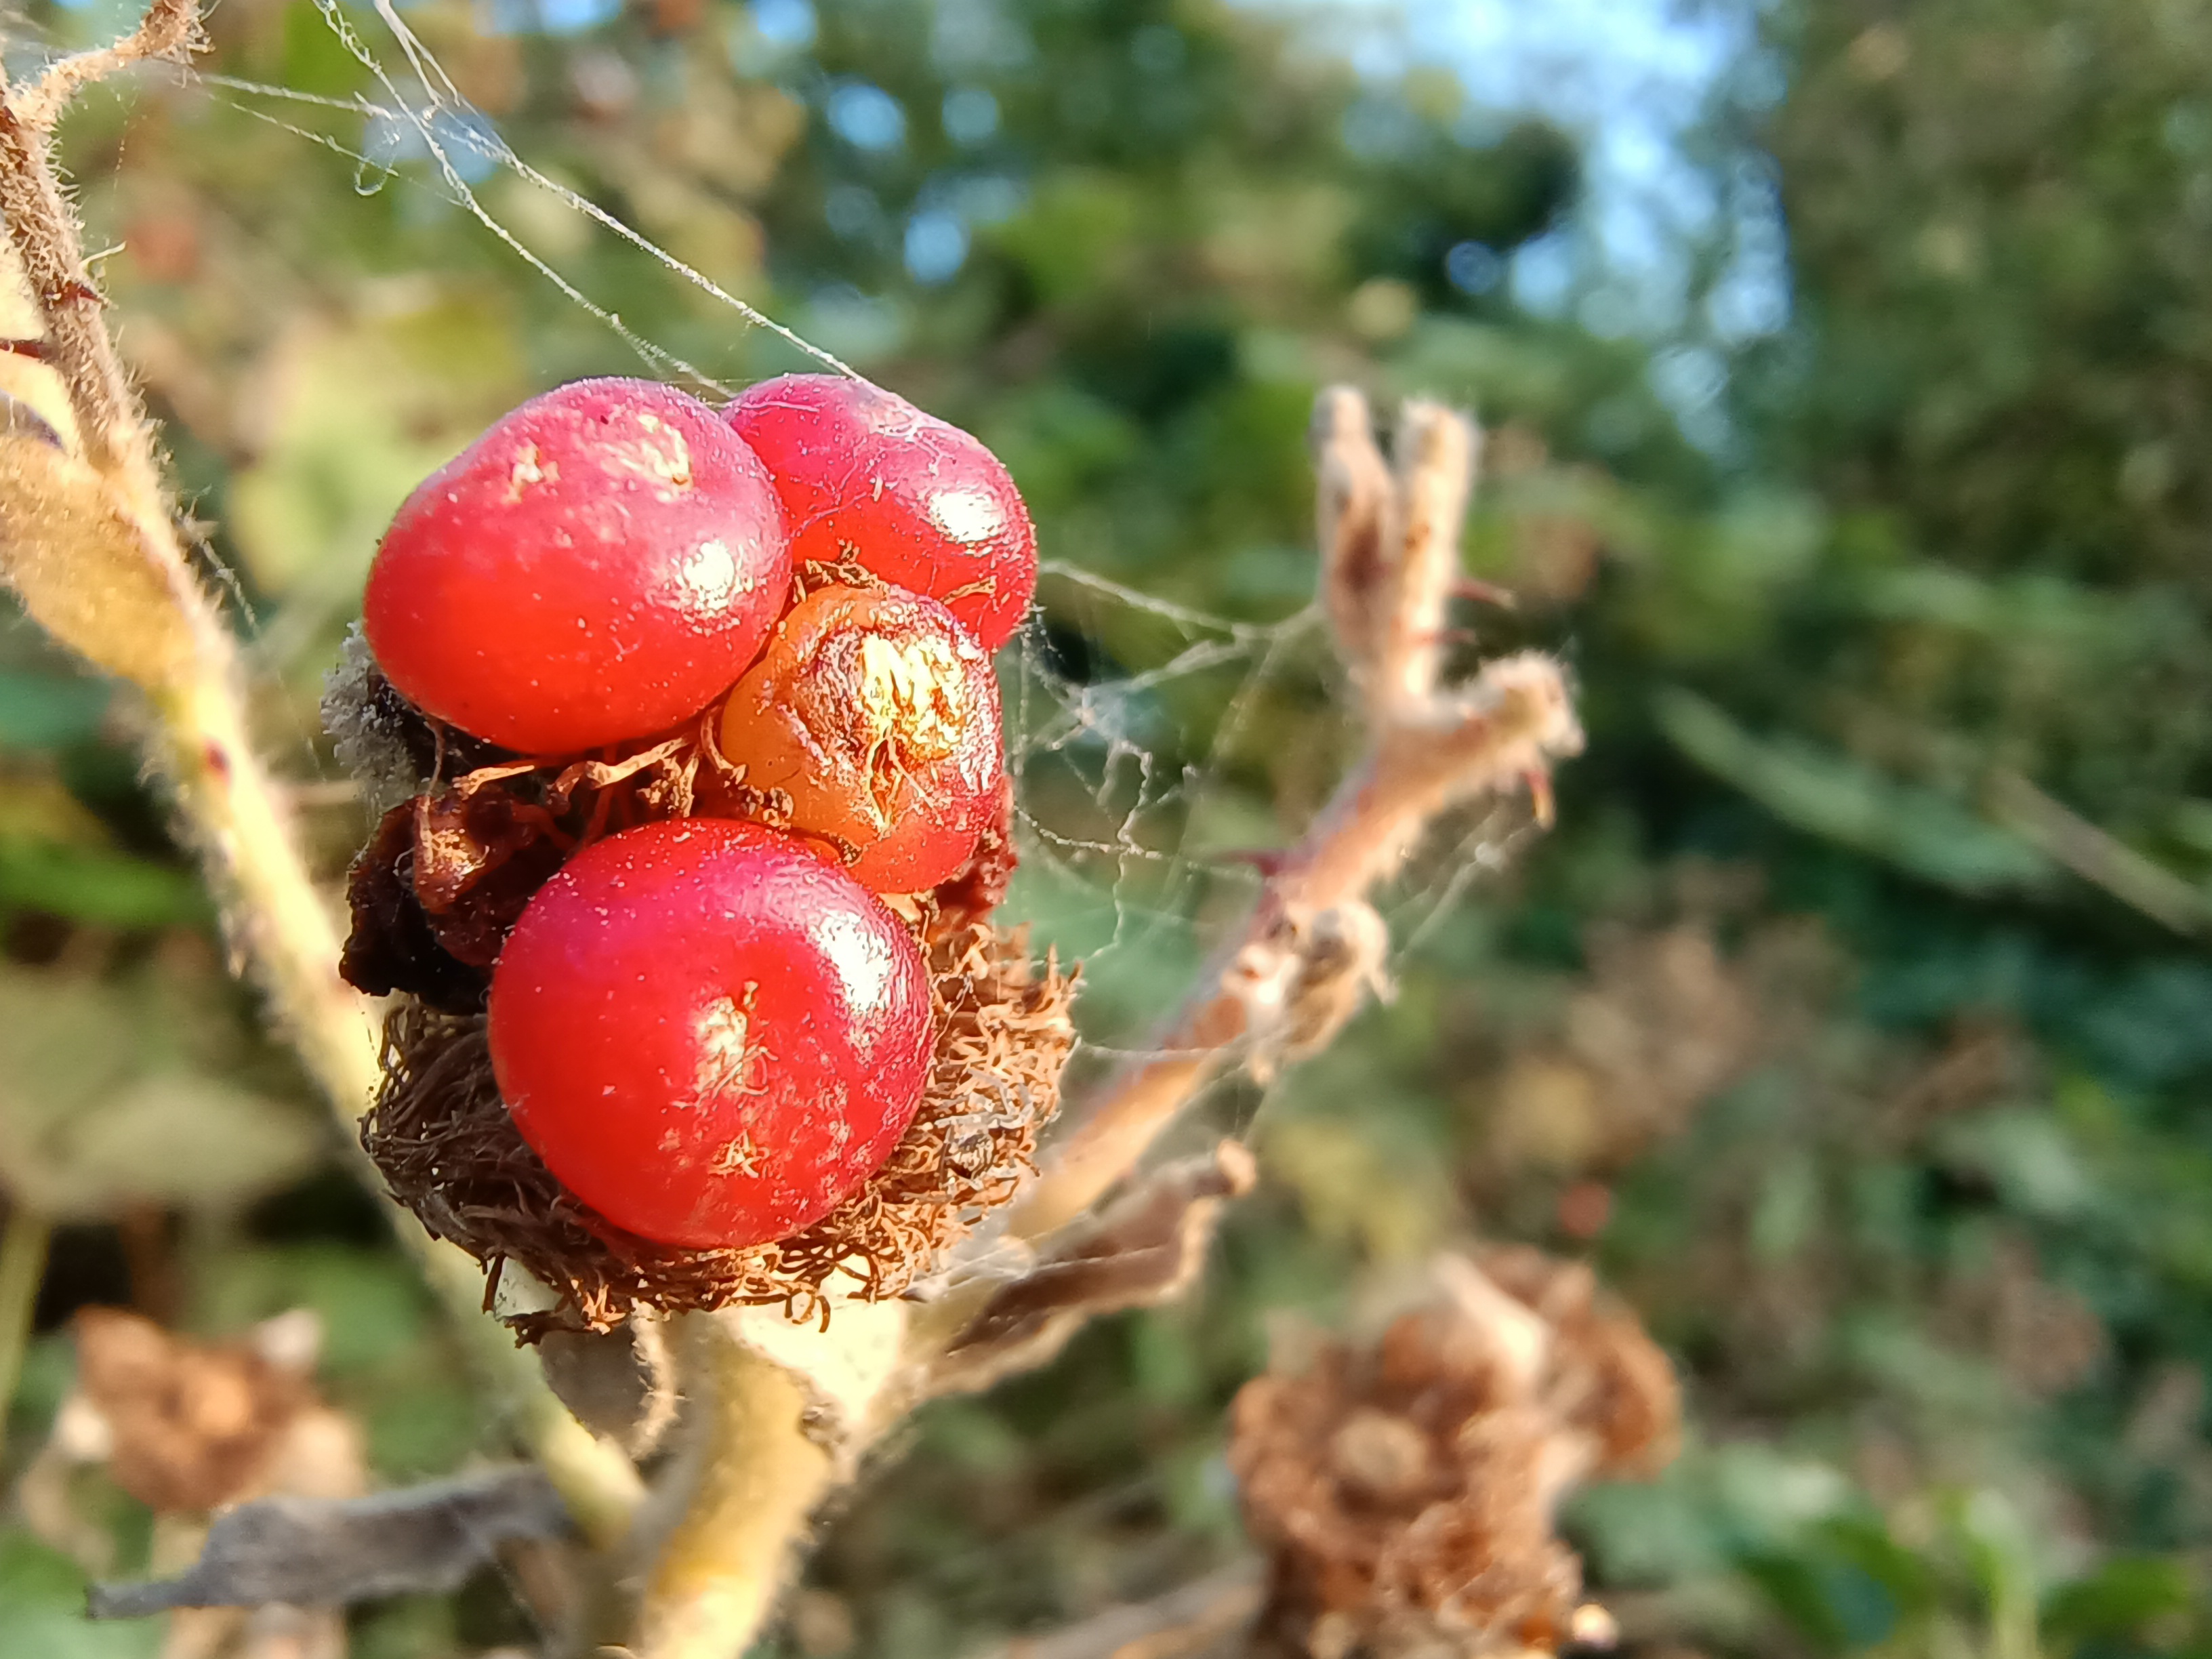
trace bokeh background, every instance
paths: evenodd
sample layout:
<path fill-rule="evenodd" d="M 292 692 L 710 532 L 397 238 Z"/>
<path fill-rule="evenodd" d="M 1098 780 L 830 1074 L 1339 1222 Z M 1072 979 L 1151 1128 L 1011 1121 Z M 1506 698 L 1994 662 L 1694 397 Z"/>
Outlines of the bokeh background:
<path fill-rule="evenodd" d="M 1040 526 L 1043 602 L 1011 659 L 1030 860 L 1015 901 L 1047 936 L 1093 959 L 1085 1030 L 1132 1044 L 1253 882 L 1238 856 L 1295 835 L 1345 760 L 1350 734 L 1315 629 L 1304 445 L 1310 397 L 1347 379 L 1386 404 L 1414 390 L 1477 409 L 1490 430 L 1472 569 L 1518 596 L 1517 609 L 1470 606 L 1468 652 L 1540 646 L 1574 666 L 1591 747 L 1560 774 L 1558 828 L 1530 836 L 1525 807 L 1453 827 L 1407 876 L 1392 913 L 1395 996 L 1300 1072 L 1223 1091 L 1194 1133 L 1249 1127 L 1266 1180 L 1227 1227 L 1204 1291 L 1181 1308 L 1103 1321 L 1050 1370 L 917 1421 L 831 1522 L 775 1652 L 948 1659 L 1166 1589 L 1238 1550 L 1234 1498 L 1220 1460 L 1223 1408 L 1274 1340 L 1336 1322 L 1439 1247 L 1522 1239 L 1585 1256 L 1679 1362 L 1691 1428 L 1656 1484 L 1584 1493 L 1568 1517 L 1638 1656 L 2212 1655 L 2212 13 L 2181 0 L 1420 0 L 1404 11 L 1220 4 L 1218 0 L 416 0 L 398 14 L 444 68 L 436 100 L 356 0 L 228 0 L 210 14 L 210 73 L 93 94 L 64 131 L 124 345 L 250 647 L 263 736 L 334 879 L 362 832 L 314 702 L 383 522 L 407 489 L 499 412 L 537 388 L 592 372 L 683 377 L 644 360 L 564 282 L 637 338 L 729 386 L 802 365 L 789 347 L 500 161 L 510 144 L 556 183 L 873 376 L 981 435 L 1010 463 Z M 27 1466 L 68 1386 L 66 1321 L 92 1303 L 131 1306 L 188 1332 L 309 1305 L 326 1324 L 323 1387 L 364 1429 L 377 1478 L 423 1478 L 504 1449 L 456 1346 L 281 1048 L 227 976 L 213 909 L 141 778 L 127 703 L 11 617 L 0 629 L 0 1184 L 16 1242 L 7 1472 Z M 40 1659 L 152 1654 L 149 1627 L 91 1627 L 76 1616 L 87 1571 L 131 1572 L 153 1547 L 151 1517 L 119 1492 L 81 1482 L 76 1557 L 0 1521 L 0 1654 Z M 411 1659 L 529 1645 L 523 1601 L 495 1572 L 450 1596 L 374 1606 L 353 1619 L 360 1659 Z M 116 0 L 10 9 L 10 68 L 128 24 Z"/>

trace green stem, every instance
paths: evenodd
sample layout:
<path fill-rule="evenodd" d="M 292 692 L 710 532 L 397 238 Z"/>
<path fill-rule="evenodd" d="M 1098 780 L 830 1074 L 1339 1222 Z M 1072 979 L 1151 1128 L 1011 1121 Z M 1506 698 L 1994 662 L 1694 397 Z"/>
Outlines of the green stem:
<path fill-rule="evenodd" d="M 7 1412 L 14 1399 L 51 1238 L 52 1226 L 48 1218 L 19 1201 L 11 1206 L 3 1231 L 0 1230 L 0 1446 L 4 1446 Z"/>
<path fill-rule="evenodd" d="M 52 167 L 46 130 L 67 88 L 140 56 L 181 52 L 198 36 L 193 0 L 153 0 L 144 26 L 113 52 L 71 61 L 76 67 L 27 93 L 0 78 L 0 219 L 41 306 L 48 359 L 64 380 L 84 441 L 84 455 L 137 534 L 185 637 L 185 649 L 130 665 L 154 713 L 145 747 L 173 789 L 179 817 L 222 908 L 230 945 L 264 986 L 274 1022 L 301 1054 L 349 1143 L 378 1085 L 380 1047 L 375 1009 L 339 977 L 337 927 L 300 854 L 281 791 L 254 751 L 237 642 L 196 576 L 179 538 L 153 430 L 118 355 L 82 251 L 79 222 Z M 609 1536 L 643 1493 L 635 1469 L 615 1448 L 595 1440 L 550 1395 L 532 1355 L 518 1351 L 480 1310 L 481 1274 L 454 1247 L 428 1239 L 410 1218 L 396 1219 L 504 1409 L 596 1536 Z M 14 502 L 0 502 L 0 517 L 37 525 Z"/>
<path fill-rule="evenodd" d="M 673 1530 L 660 1543 L 647 1577 L 634 1650 L 644 1659 L 734 1659 L 754 1645 L 793 1575 L 811 1513 L 833 1485 L 833 1456 L 806 1430 L 808 1397 L 792 1373 L 732 1342 L 704 1316 L 685 1320 L 684 1372 L 696 1443 L 690 1449 L 691 1489 Z"/>

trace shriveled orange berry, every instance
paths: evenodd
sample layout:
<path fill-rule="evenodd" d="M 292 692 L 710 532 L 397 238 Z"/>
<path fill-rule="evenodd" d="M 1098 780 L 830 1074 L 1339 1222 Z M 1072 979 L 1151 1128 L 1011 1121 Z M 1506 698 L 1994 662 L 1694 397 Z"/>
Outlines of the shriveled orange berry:
<path fill-rule="evenodd" d="M 915 892 L 932 887 L 963 869 L 997 805 L 1005 770 L 999 699 L 989 657 L 942 605 L 902 591 L 831 586 L 811 592 L 783 618 L 763 657 L 740 680 L 724 707 L 719 739 L 726 757 L 746 767 L 746 787 L 788 795 L 791 829 L 831 842 L 851 857 L 850 872 L 878 892 Z"/>

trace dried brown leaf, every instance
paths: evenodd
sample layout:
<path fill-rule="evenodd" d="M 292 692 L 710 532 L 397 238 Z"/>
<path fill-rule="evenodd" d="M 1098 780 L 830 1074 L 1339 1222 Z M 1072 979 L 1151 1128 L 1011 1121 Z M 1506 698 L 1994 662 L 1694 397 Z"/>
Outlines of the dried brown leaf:
<path fill-rule="evenodd" d="M 133 1619 L 177 1607 L 255 1607 L 275 1603 L 327 1607 L 395 1595 L 451 1591 L 507 1540 L 559 1536 L 568 1526 L 565 1505 L 546 1475 L 534 1466 L 499 1468 L 451 1480 L 346 1500 L 274 1498 L 240 1505 L 216 1516 L 198 1562 L 175 1579 L 92 1586 L 88 1607 L 94 1619 Z"/>
<path fill-rule="evenodd" d="M 1239 1143 L 1224 1140 L 1211 1154 L 1167 1165 L 1093 1220 L 1076 1224 L 1031 1272 L 996 1292 L 933 1369 L 929 1386 L 933 1393 L 986 1388 L 1003 1376 L 1043 1364 L 1086 1320 L 1101 1314 L 1169 1301 L 1186 1289 L 1201 1270 L 1220 1204 L 1250 1189 L 1257 1176 L 1250 1154 Z"/>
<path fill-rule="evenodd" d="M 1553 1532 L 1559 1494 L 1595 1468 L 1624 1472 L 1670 1449 L 1678 1402 L 1668 1364 L 1631 1316 L 1601 1299 L 1586 1267 L 1511 1249 L 1473 1261 L 1441 1260 L 1430 1300 L 1395 1321 L 1371 1347 L 1332 1343 L 1302 1373 L 1267 1375 L 1246 1385 L 1233 1407 L 1231 1455 L 1251 1534 L 1272 1560 L 1264 1628 L 1290 1652 L 1471 1656 L 1554 1650 L 1576 1632 L 1580 1563 Z"/>
<path fill-rule="evenodd" d="M 608 1332 L 558 1330 L 548 1333 L 538 1346 L 538 1362 L 549 1385 L 571 1413 L 593 1433 L 617 1443 L 634 1459 L 654 1450 L 675 1418 L 678 1403 L 677 1373 L 660 1321 L 641 1313 Z"/>

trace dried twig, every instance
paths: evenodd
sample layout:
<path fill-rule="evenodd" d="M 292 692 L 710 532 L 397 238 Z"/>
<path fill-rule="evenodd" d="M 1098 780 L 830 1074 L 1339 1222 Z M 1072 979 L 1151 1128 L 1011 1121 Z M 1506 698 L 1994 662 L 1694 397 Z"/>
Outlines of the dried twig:
<path fill-rule="evenodd" d="M 1212 1154 L 1174 1164 L 1155 1172 L 1138 1188 L 1066 1235 L 1025 1275 L 995 1292 L 928 1374 L 926 1388 L 932 1395 L 983 1389 L 1001 1377 L 1047 1364 L 1084 1322 L 1104 1313 L 1170 1302 L 1189 1287 L 1201 1272 L 1221 1203 L 1249 1192 L 1257 1177 L 1251 1154 L 1236 1141 L 1223 1141 Z"/>
<path fill-rule="evenodd" d="M 2203 891 L 2057 802 L 2016 772 L 1996 772 L 1989 783 L 1989 800 L 1995 815 L 2038 849 L 2076 874 L 2173 932 L 2186 934 L 2201 933 L 2212 925 L 2212 906 Z"/>
<path fill-rule="evenodd" d="M 1158 1056 L 1123 1069 L 1062 1144 L 1016 1218 L 1016 1231 L 1034 1238 L 1067 1224 L 1125 1172 L 1199 1087 L 1231 1059 L 1289 1040 L 1293 1054 L 1322 1046 L 1358 1004 L 1357 969 L 1380 968 L 1354 953 L 1333 973 L 1316 974 L 1317 946 L 1374 933 L 1364 913 L 1367 890 L 1393 873 L 1437 813 L 1471 797 L 1541 781 L 1553 758 L 1578 751 L 1582 740 L 1563 675 L 1552 659 L 1532 653 L 1490 663 L 1464 690 L 1438 691 L 1444 606 L 1457 572 L 1456 545 L 1477 445 L 1466 419 L 1432 403 L 1410 403 L 1401 422 L 1396 495 L 1387 503 L 1375 501 L 1378 460 L 1358 394 L 1340 387 L 1322 393 L 1316 416 L 1324 599 L 1354 678 L 1367 692 L 1370 749 L 1297 846 L 1279 860 L 1244 931 L 1201 975 L 1196 994 L 1157 1042 Z"/>
<path fill-rule="evenodd" d="M 171 1608 L 285 1604 L 333 1607 L 393 1595 L 455 1589 L 503 1542 L 514 1538 L 558 1536 L 566 1522 L 561 1498 L 538 1468 L 522 1465 L 428 1485 L 341 1501 L 280 1496 L 234 1506 L 217 1516 L 198 1560 L 179 1577 L 168 1580 L 93 1586 L 88 1609 L 94 1619 L 134 1618 Z"/>

